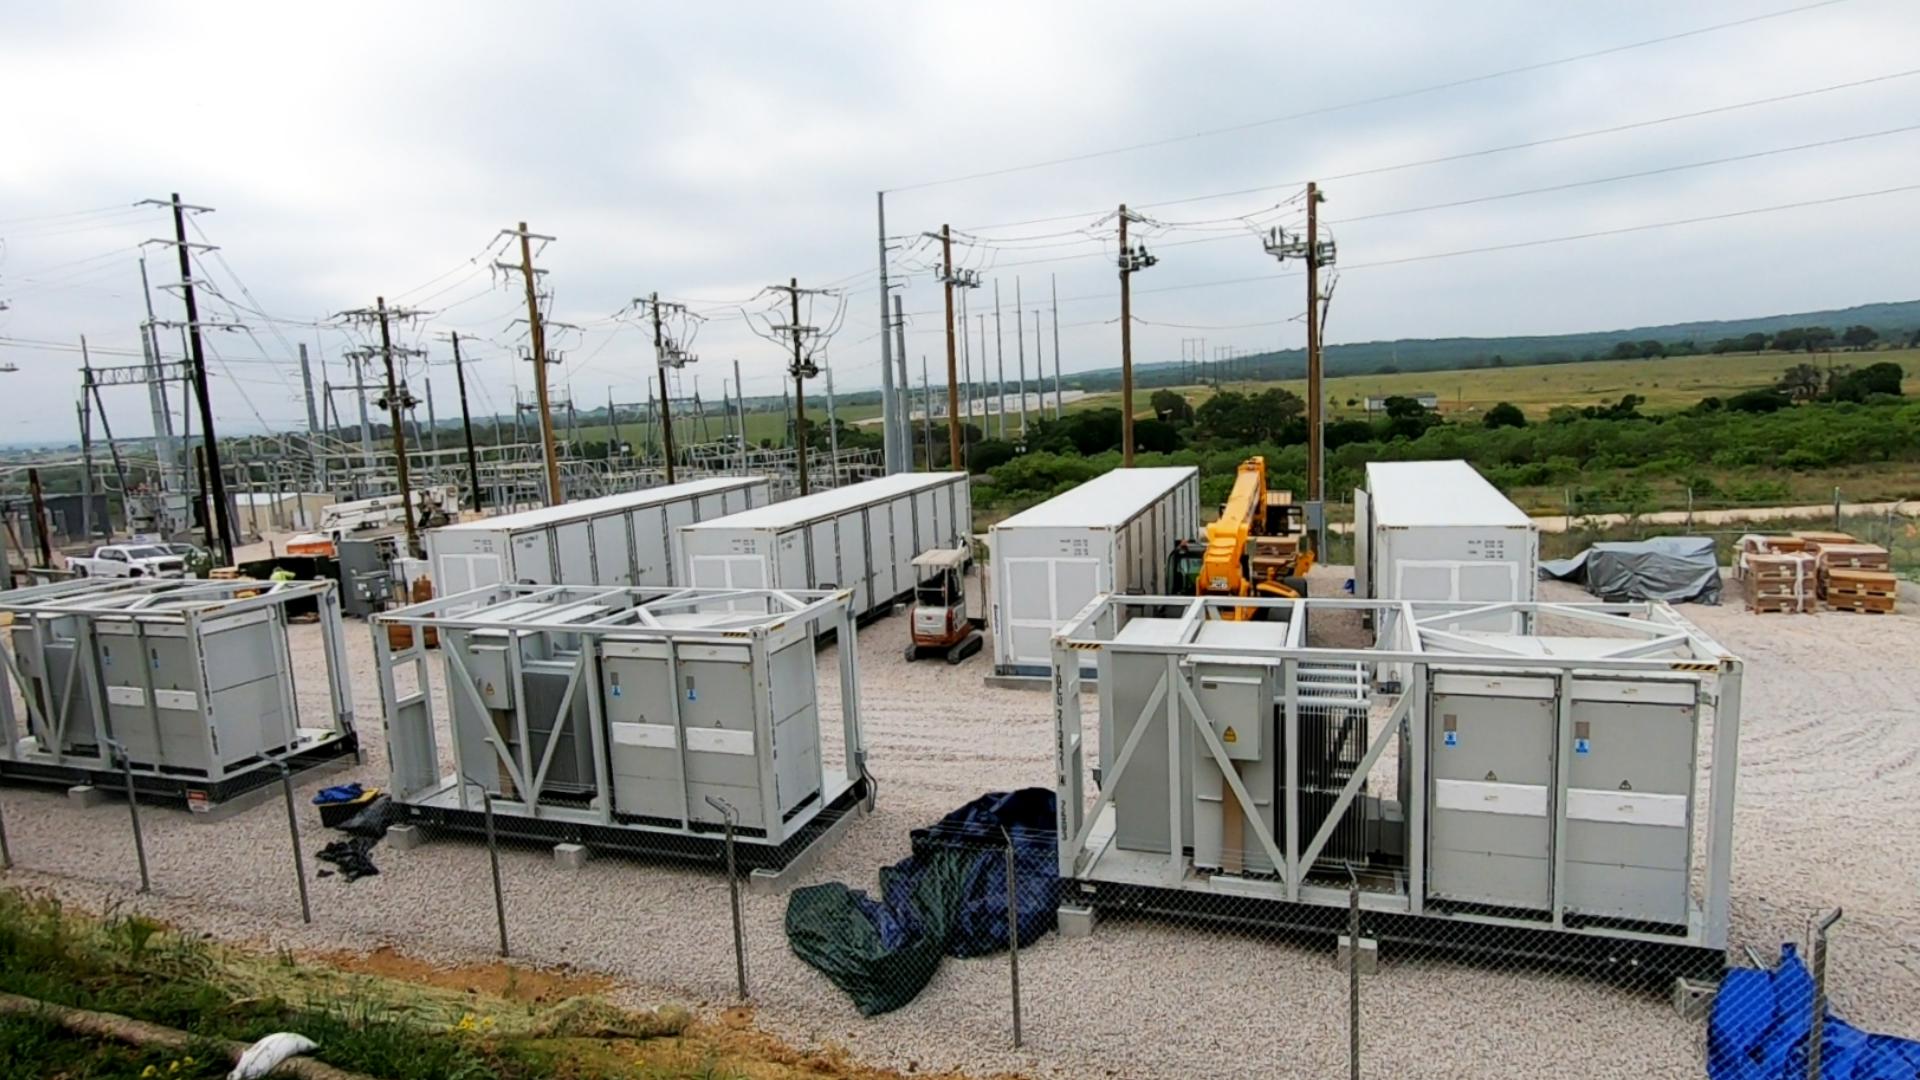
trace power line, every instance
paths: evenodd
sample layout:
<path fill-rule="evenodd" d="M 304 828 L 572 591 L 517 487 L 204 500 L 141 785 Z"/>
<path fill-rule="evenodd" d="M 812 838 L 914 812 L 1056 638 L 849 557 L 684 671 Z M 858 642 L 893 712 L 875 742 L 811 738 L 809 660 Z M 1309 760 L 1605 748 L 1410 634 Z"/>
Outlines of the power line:
<path fill-rule="evenodd" d="M 1920 67 L 1865 78 L 1702 109 L 1508 144 L 1342 172 L 1321 173 L 1314 178 L 1323 182 L 1360 178 L 1602 136 L 1781 103 L 1920 75 Z M 1305 185 L 1305 178 L 1139 204 L 1141 210 L 1271 192 Z M 974 232 L 1088 218 L 1108 211 L 1088 210 L 1079 212 L 997 224 L 968 226 L 968 230 Z"/>
<path fill-rule="evenodd" d="M 1401 100 L 1711 33 L 1842 3 L 1847 0 L 1816 0 L 1816 2 L 1638 41 L 1443 82 L 1257 120 L 1117 147 L 900 186 L 886 190 L 896 193 L 972 181 L 1160 147 L 1226 134 L 1230 134 L 1392 101 Z"/>

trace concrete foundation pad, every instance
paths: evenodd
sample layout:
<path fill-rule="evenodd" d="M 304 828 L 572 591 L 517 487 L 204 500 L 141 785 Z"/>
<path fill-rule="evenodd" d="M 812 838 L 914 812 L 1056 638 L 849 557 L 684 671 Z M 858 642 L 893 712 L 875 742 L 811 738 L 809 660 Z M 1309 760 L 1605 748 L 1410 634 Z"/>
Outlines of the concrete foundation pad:
<path fill-rule="evenodd" d="M 989 674 L 983 677 L 983 684 L 993 688 L 1044 692 L 1048 692 L 1052 689 L 1051 675 Z M 1090 685 L 1095 681 L 1091 678 L 1083 676 L 1084 681 Z"/>
<path fill-rule="evenodd" d="M 67 795 L 70 801 L 81 807 L 92 807 L 105 803 L 108 794 L 103 790 L 90 784 L 81 784 L 67 788 Z"/>
<path fill-rule="evenodd" d="M 1379 944 L 1377 939 L 1361 938 L 1359 942 L 1358 965 L 1360 973 L 1364 975 L 1372 975 L 1377 973 Z M 1338 937 L 1334 956 L 1335 966 L 1339 971 L 1346 972 L 1349 967 L 1350 938 L 1343 934 Z"/>
<path fill-rule="evenodd" d="M 1097 914 L 1094 908 L 1063 904 L 1056 911 L 1058 933 L 1064 938 L 1082 938 L 1091 936 L 1097 922 Z"/>
<path fill-rule="evenodd" d="M 1690 1021 L 1704 1020 L 1709 1014 L 1718 988 L 1716 984 L 1702 980 L 1681 977 L 1675 979 L 1672 989 L 1672 1000 L 1676 1013 L 1683 1019 Z"/>
<path fill-rule="evenodd" d="M 856 803 L 835 822 L 820 833 L 808 847 L 785 866 L 778 869 L 756 868 L 747 876 L 748 895 L 775 895 L 792 888 L 817 865 L 824 852 L 836 844 L 855 822 L 866 815 L 865 803 Z"/>
<path fill-rule="evenodd" d="M 418 826 L 410 824 L 398 824 L 388 828 L 385 838 L 386 842 L 394 849 L 403 851 L 418 848 L 425 842 L 425 836 Z"/>
<path fill-rule="evenodd" d="M 553 846 L 553 854 L 556 865 L 565 869 L 578 869 L 586 864 L 590 856 L 589 850 L 583 845 L 572 843 L 560 843 Z"/>

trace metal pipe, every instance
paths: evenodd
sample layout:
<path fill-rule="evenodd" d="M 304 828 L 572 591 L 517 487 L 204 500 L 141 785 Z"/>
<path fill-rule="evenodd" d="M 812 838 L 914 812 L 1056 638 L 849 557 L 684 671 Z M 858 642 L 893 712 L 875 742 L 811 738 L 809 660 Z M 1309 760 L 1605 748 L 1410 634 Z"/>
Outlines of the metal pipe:
<path fill-rule="evenodd" d="M 1350 1080 L 1360 1080 L 1360 1025 L 1359 968 L 1361 914 L 1358 878 L 1353 865 L 1349 862 L 1346 867 L 1350 879 L 1348 927 L 1349 1033 Z"/>
<path fill-rule="evenodd" d="M 303 921 L 308 924 L 312 922 L 308 889 L 305 876 L 300 834 L 295 805 L 294 791 L 289 767 L 281 761 L 279 769 L 288 817 L 291 846 L 299 892 Z"/>
<path fill-rule="evenodd" d="M 723 799 L 708 794 L 704 801 L 723 815 L 726 870 L 729 888 L 736 963 L 736 988 L 739 999 L 745 1001 L 749 998 L 742 913 L 737 872 L 735 846 L 735 828 L 737 812 L 733 806 Z"/>
<path fill-rule="evenodd" d="M 1814 985 L 1810 1028 L 1808 1033 L 1806 1077 L 1810 1080 L 1820 1080 L 1822 1073 L 1823 1043 L 1823 1028 L 1828 1005 L 1826 985 L 1827 935 L 1830 928 L 1842 918 L 1842 910 L 1837 907 L 1810 923 L 1810 944 L 1812 976 Z"/>
<path fill-rule="evenodd" d="M 486 839 L 489 855 L 499 937 L 499 955 L 503 958 L 509 957 L 509 950 L 503 892 L 491 793 L 487 787 L 475 782 L 475 786 L 480 787 L 483 803 L 483 815 Z"/>
<path fill-rule="evenodd" d="M 6 832 L 3 809 L 0 809 L 0 870 L 7 870 L 12 868 L 13 864 Z"/>
<path fill-rule="evenodd" d="M 148 865 L 146 857 L 130 759 L 123 746 L 117 746 L 121 760 L 125 779 L 125 789 L 128 803 L 136 854 L 141 880 L 140 893 L 150 893 L 150 881 Z"/>

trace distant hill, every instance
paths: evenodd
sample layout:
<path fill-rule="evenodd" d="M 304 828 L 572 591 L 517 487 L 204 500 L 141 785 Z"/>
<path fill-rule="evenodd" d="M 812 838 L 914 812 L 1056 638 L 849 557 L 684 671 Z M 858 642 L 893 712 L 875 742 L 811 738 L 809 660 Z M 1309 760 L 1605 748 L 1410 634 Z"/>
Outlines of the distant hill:
<path fill-rule="evenodd" d="M 1658 341 L 1667 344 L 1691 342 L 1703 353 L 1716 341 L 1756 333 L 1770 334 L 1794 327 L 1826 326 L 1837 333 L 1851 325 L 1867 325 L 1878 331 L 1883 339 L 1903 342 L 1920 329 L 1920 300 L 1868 304 L 1843 309 L 1541 336 L 1411 339 L 1328 345 L 1325 351 L 1328 376 L 1376 373 L 1388 369 L 1404 372 L 1451 370 L 1479 366 L 1563 363 L 1602 359 L 1620 342 Z M 1304 350 L 1294 349 L 1242 356 L 1234 361 L 1233 379 L 1291 379 L 1305 376 Z M 1135 364 L 1136 386 L 1161 386 L 1190 381 L 1191 365 L 1159 361 Z M 1066 383 L 1085 390 L 1109 390 L 1119 387 L 1118 367 L 1067 376 Z"/>

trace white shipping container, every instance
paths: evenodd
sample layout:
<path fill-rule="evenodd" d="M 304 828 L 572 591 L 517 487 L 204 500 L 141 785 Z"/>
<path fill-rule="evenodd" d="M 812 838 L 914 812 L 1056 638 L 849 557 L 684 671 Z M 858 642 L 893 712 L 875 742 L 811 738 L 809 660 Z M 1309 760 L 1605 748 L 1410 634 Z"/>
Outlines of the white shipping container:
<path fill-rule="evenodd" d="M 972 541 L 969 475 L 961 472 L 894 474 L 682 527 L 679 537 L 687 584 L 697 587 L 812 589 L 850 588 L 856 619 L 884 609 L 913 588 L 912 558 L 928 550 L 966 546 Z"/>
<path fill-rule="evenodd" d="M 496 584 L 577 585 L 667 587 L 684 585 L 676 544 L 680 526 L 766 505 L 771 501 L 769 481 L 763 477 L 715 477 L 645 489 L 441 527 L 428 532 L 426 544 L 437 594 L 444 596 Z"/>
<path fill-rule="evenodd" d="M 1464 460 L 1369 463 L 1366 489 L 1355 491 L 1355 594 L 1372 599 L 1497 602 L 1535 600 L 1537 591 L 1538 529 L 1535 523 Z M 1460 620 L 1459 629 L 1525 632 L 1521 615 L 1508 613 Z"/>
<path fill-rule="evenodd" d="M 1158 594 L 1164 590 L 1166 560 L 1176 541 L 1197 538 L 1199 530 L 1198 471 L 1193 467 L 1115 469 L 996 524 L 988 535 L 993 595 L 991 617 L 997 675 L 1044 675 L 1050 673 L 1052 635 L 1097 596 L 1106 593 Z M 1094 657 L 1085 658 L 1091 672 Z"/>

